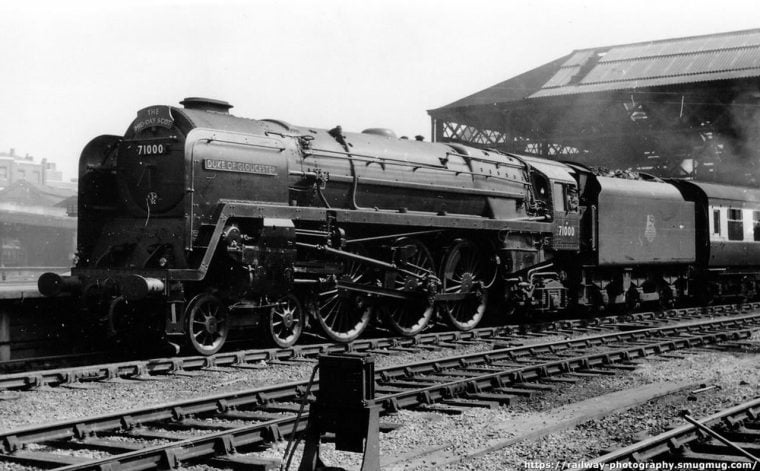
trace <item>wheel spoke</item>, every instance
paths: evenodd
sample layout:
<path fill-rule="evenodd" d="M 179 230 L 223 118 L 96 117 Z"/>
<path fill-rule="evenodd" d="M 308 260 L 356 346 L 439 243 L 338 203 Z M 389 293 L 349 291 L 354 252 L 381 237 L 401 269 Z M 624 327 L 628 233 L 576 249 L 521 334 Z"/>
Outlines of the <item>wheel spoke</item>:
<path fill-rule="evenodd" d="M 336 309 L 337 303 L 337 298 L 330 299 L 330 304 L 324 307 L 328 307 L 327 314 L 323 318 L 327 324 L 332 326 L 334 324 L 329 320 L 334 318 L 336 314 L 337 308 Z"/>
<path fill-rule="evenodd" d="M 317 303 L 316 316 L 320 326 L 327 337 L 334 341 L 343 342 L 353 340 L 366 328 L 370 319 L 370 308 L 362 303 L 358 303 L 358 294 L 350 290 L 338 289 L 336 285 L 318 293 L 316 299 Z M 373 278 L 367 266 L 354 260 L 345 260 L 342 266 L 342 274 L 338 275 L 339 281 L 360 284 L 372 283 Z M 302 328 L 303 319 L 296 321 L 294 317 L 294 323 L 291 329 Z M 361 247 L 357 246 L 356 253 L 363 254 Z"/>
<path fill-rule="evenodd" d="M 464 266 L 466 271 L 473 273 L 477 273 L 477 267 L 479 263 L 475 253 L 471 253 L 467 258 L 466 262 L 462 265 Z"/>
<path fill-rule="evenodd" d="M 479 287 L 483 286 L 485 273 L 483 261 L 479 248 L 473 243 L 469 241 L 458 241 L 450 248 L 446 258 L 443 280 L 443 292 L 449 294 L 455 293 L 468 295 L 464 298 L 454 301 L 443 302 L 444 311 L 450 324 L 454 327 L 463 330 L 470 330 L 479 323 L 485 310 L 485 292 L 481 293 Z"/>
<path fill-rule="evenodd" d="M 341 310 L 342 315 L 338 315 L 336 318 L 337 320 L 338 330 L 341 332 L 346 332 L 350 334 L 354 329 L 351 321 L 352 313 L 350 308 L 346 308 Z"/>
<path fill-rule="evenodd" d="M 300 336 L 302 329 L 302 318 L 303 312 L 298 301 L 294 295 L 288 295 L 278 301 L 275 307 L 272 308 L 266 324 L 269 343 L 283 348 L 287 348 L 295 344 Z M 324 306 L 320 306 L 320 312 L 324 310 Z"/>
<path fill-rule="evenodd" d="M 385 286 L 404 292 L 416 292 L 420 295 L 423 288 L 421 277 L 431 274 L 436 273 L 435 264 L 429 249 L 421 240 L 414 238 L 401 238 L 394 242 L 393 258 L 391 262 L 409 272 L 415 274 L 394 274 L 393 283 Z M 410 299 L 405 301 L 388 299 L 381 301 L 380 306 L 382 316 L 392 330 L 401 335 L 408 336 L 416 335 L 426 327 L 434 313 L 434 308 L 428 304 L 426 300 L 421 302 L 417 299 Z M 408 258 L 404 258 L 404 254 L 412 252 L 409 247 L 413 247 L 413 252 Z"/>
<path fill-rule="evenodd" d="M 186 338 L 197 353 L 207 355 L 215 353 L 223 346 L 228 334 L 226 308 L 219 298 L 212 294 L 204 293 L 196 296 L 188 305 L 186 331 Z M 213 332 L 208 329 L 212 328 Z"/>
<path fill-rule="evenodd" d="M 325 310 L 327 309 L 335 303 L 338 298 L 337 294 L 335 294 L 327 300 L 322 303 L 319 308 L 320 312 Z"/>

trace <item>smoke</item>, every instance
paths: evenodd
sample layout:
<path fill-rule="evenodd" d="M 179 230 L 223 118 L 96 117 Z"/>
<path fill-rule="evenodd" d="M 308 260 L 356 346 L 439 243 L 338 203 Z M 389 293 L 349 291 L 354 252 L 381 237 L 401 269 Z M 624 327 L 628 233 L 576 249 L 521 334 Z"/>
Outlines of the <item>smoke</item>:
<path fill-rule="evenodd" d="M 724 137 L 725 141 L 722 158 L 722 164 L 718 172 L 719 179 L 727 182 L 757 186 L 760 179 L 760 90 L 755 86 L 753 90 L 742 89 L 735 91 L 735 97 L 728 107 L 728 113 L 730 124 Z"/>
<path fill-rule="evenodd" d="M 530 99 L 496 114 L 491 107 L 465 112 L 454 121 L 465 123 L 478 129 L 498 129 L 510 138 L 502 145 L 509 150 L 617 170 L 629 170 L 645 172 L 662 177 L 684 178 L 756 187 L 760 181 L 760 86 L 732 88 L 730 81 L 696 85 L 690 84 L 644 89 L 568 95 Z M 461 135 L 462 142 L 480 145 Z"/>
<path fill-rule="evenodd" d="M 554 98 L 554 103 L 548 104 L 551 112 L 542 111 L 546 133 L 550 140 L 580 148 L 579 154 L 557 157 L 612 169 L 642 171 L 663 177 L 690 178 L 736 185 L 757 186 L 760 181 L 760 89 L 726 90 L 723 85 L 715 85 L 699 91 L 673 88 L 652 89 L 645 91 L 590 94 Z M 725 96 L 735 96 L 733 100 L 726 100 Z"/>

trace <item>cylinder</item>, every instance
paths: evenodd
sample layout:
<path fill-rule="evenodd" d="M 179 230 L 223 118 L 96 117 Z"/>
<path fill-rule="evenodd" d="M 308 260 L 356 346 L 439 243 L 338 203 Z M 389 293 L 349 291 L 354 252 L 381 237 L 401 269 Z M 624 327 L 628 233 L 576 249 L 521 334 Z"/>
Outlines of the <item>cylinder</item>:
<path fill-rule="evenodd" d="M 137 275 L 130 275 L 121 279 L 119 283 L 121 288 L 122 295 L 129 301 L 136 301 L 141 300 L 149 296 L 151 294 L 163 292 L 165 286 L 164 282 L 159 279 Z"/>

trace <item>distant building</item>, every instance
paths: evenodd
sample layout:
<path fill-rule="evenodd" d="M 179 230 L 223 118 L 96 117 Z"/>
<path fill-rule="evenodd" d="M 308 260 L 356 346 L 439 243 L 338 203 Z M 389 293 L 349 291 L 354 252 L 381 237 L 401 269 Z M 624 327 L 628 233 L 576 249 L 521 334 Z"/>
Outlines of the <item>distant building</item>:
<path fill-rule="evenodd" d="M 24 180 L 37 185 L 44 185 L 53 182 L 63 182 L 62 172 L 57 169 L 55 162 L 49 162 L 44 158 L 39 163 L 35 162 L 33 157 L 28 154 L 21 156 L 16 154 L 15 149 L 11 148 L 9 152 L 0 152 L 0 188 L 4 188 L 17 181 Z"/>
<path fill-rule="evenodd" d="M 76 218 L 70 216 L 76 206 L 76 183 L 61 182 L 61 173 L 55 168 L 55 164 L 47 162 L 35 163 L 30 156 L 18 157 L 12 148 L 10 153 L 0 153 L 0 283 L 8 281 L 33 281 L 44 271 L 68 269 L 75 252 L 76 240 Z"/>

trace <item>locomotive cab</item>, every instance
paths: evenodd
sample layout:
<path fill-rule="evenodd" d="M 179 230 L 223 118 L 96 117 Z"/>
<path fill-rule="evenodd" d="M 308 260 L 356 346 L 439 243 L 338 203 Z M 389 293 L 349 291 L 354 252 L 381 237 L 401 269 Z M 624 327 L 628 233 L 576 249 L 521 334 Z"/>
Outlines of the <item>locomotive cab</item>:
<path fill-rule="evenodd" d="M 515 156 L 526 164 L 530 176 L 534 214 L 551 222 L 552 233 L 539 241 L 534 241 L 532 246 L 520 246 L 510 245 L 503 255 L 510 261 L 509 265 L 518 268 L 507 275 L 506 296 L 508 304 L 521 310 L 528 310 L 541 312 L 564 310 L 572 303 L 572 280 L 567 276 L 575 262 L 580 246 L 578 191 L 573 169 L 562 163 L 526 156 Z M 520 266 L 510 263 L 517 257 L 521 260 Z"/>
<path fill-rule="evenodd" d="M 562 163 L 525 156 L 518 157 L 529 166 L 534 197 L 552 222 L 554 228 L 551 243 L 552 249 L 567 251 L 578 251 L 580 247 L 580 233 L 576 229 L 579 223 L 579 211 L 578 188 L 574 169 Z"/>

